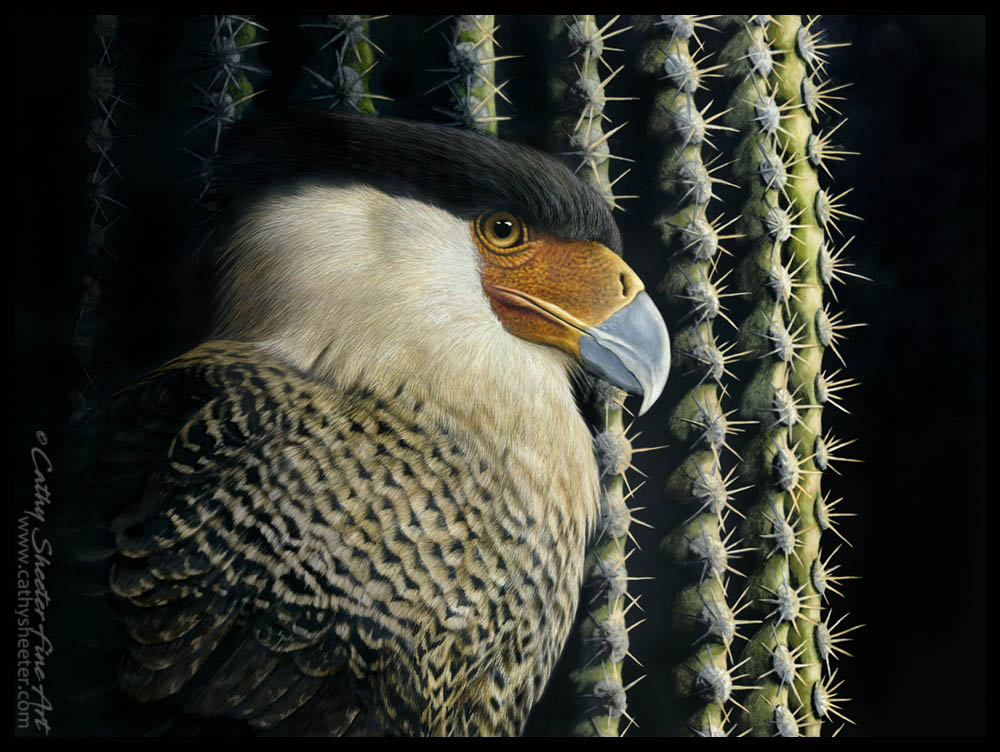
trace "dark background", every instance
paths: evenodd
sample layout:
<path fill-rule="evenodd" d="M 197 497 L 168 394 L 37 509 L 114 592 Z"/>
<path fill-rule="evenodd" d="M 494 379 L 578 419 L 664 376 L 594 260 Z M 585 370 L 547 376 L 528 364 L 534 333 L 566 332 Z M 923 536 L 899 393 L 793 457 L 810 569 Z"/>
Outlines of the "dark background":
<path fill-rule="evenodd" d="M 849 321 L 869 323 L 842 347 L 850 375 L 864 383 L 847 395 L 851 416 L 830 416 L 839 436 L 858 438 L 853 454 L 866 464 L 849 466 L 831 487 L 858 516 L 843 525 L 854 547 L 838 553 L 842 573 L 863 575 L 845 585 L 846 600 L 834 600 L 834 610 L 864 625 L 848 648 L 857 657 L 839 662 L 847 713 L 858 723 L 842 735 L 981 735 L 985 732 L 984 419 L 984 17 L 828 16 L 819 21 L 830 41 L 852 41 L 850 48 L 830 50 L 828 70 L 836 82 L 853 82 L 840 109 L 850 120 L 838 133 L 840 144 L 861 154 L 833 167 L 837 189 L 852 187 L 847 209 L 865 219 L 849 227 L 851 259 L 871 283 L 853 281 L 839 296 Z M 20 19 L 17 45 L 15 174 L 17 391 L 15 516 L 30 503 L 32 478 L 29 454 L 37 430 L 48 432 L 55 455 L 72 450 L 80 435 L 68 430 L 72 391 L 88 381 L 73 347 L 85 277 L 104 267 L 85 248 L 89 211 L 86 180 L 95 158 L 83 146 L 94 108 L 87 95 L 87 71 L 98 51 L 90 17 Z M 102 277 L 102 321 L 89 371 L 102 395 L 180 351 L 191 341 L 199 313 L 198 290 L 186 275 L 197 233 L 189 230 L 196 216 L 177 185 L 194 169 L 174 148 L 194 117 L 186 77 L 198 60 L 190 55 L 203 20 L 134 18 L 123 21 L 125 97 L 137 107 L 122 118 L 123 181 L 115 194 L 131 208 L 114 235 L 119 262 Z M 646 453 L 635 463 L 651 477 L 638 503 L 656 529 L 635 531 L 643 550 L 630 559 L 632 573 L 658 578 L 637 584 L 648 621 L 632 632 L 633 650 L 645 666 L 628 668 L 626 678 L 648 674 L 628 698 L 640 727 L 631 734 L 673 734 L 679 721 L 660 703 L 669 686 L 666 591 L 677 583 L 655 552 L 674 515 L 659 497 L 669 466 L 661 453 Z M 388 19 L 379 43 L 392 55 L 378 67 L 372 88 L 396 98 L 380 112 L 440 122 L 432 107 L 444 100 L 422 95 L 438 78 L 422 70 L 445 65 L 438 30 L 423 34 L 433 17 Z M 643 196 L 620 214 L 628 260 L 652 289 L 666 262 L 649 225 L 658 198 L 648 186 L 656 153 L 641 137 L 648 104 L 642 101 L 609 109 L 615 122 L 630 121 L 615 150 L 638 161 L 620 189 Z M 544 22 L 532 17 L 499 17 L 504 51 L 527 56 L 504 67 L 516 118 L 501 134 L 539 144 L 548 105 L 532 71 L 544 58 Z M 273 72 L 256 104 L 279 108 L 296 94 L 298 66 L 307 59 L 310 42 L 290 19 L 262 17 L 270 44 L 260 51 L 260 63 Z M 663 444 L 664 406 L 641 419 L 642 445 Z M 55 469 L 53 514 L 73 503 L 74 490 Z M 650 90 L 627 70 L 617 81 L 617 94 Z M 608 57 L 626 63 L 639 44 L 630 32 L 617 38 L 626 51 Z"/>

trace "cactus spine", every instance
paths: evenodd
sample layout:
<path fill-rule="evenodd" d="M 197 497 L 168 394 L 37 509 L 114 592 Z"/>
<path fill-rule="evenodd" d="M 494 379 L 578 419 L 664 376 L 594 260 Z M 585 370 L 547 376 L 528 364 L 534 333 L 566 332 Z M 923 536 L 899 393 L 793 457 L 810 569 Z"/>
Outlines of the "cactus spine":
<path fill-rule="evenodd" d="M 458 125 L 497 135 L 499 122 L 510 119 L 497 114 L 497 98 L 510 102 L 503 90 L 507 82 L 496 85 L 495 80 L 495 67 L 497 62 L 516 58 L 516 55 L 498 55 L 494 52 L 499 46 L 495 36 L 498 30 L 493 15 L 456 15 L 452 24 L 451 35 L 446 37 L 450 67 L 436 72 L 448 74 L 448 78 L 431 89 L 428 93 L 446 85 L 450 93 L 450 109 L 435 109 Z"/>
<path fill-rule="evenodd" d="M 602 529 L 599 539 L 588 554 L 582 610 L 586 612 L 581 621 L 582 663 L 570 676 L 582 711 L 568 731 L 574 735 L 618 736 L 635 722 L 627 711 L 627 689 L 643 677 L 626 684 L 622 674 L 625 657 L 630 657 L 628 613 L 636 602 L 629 597 L 626 550 L 633 518 L 627 502 L 631 494 L 625 476 L 634 452 L 624 426 L 622 405 L 625 394 L 599 381 L 595 388 L 593 410 L 594 444 L 602 481 Z M 628 170 L 612 179 L 611 162 L 617 158 L 610 150 L 610 138 L 626 124 L 605 129 L 605 103 L 626 98 L 608 96 L 607 87 L 624 66 L 614 69 L 605 59 L 606 52 L 614 51 L 606 42 L 632 27 L 613 28 L 618 21 L 617 15 L 600 27 L 593 15 L 554 16 L 550 25 L 550 43 L 560 61 L 549 74 L 550 96 L 564 114 L 556 118 L 551 129 L 553 145 L 573 157 L 577 171 L 600 191 L 612 209 L 620 208 L 618 201 L 629 197 L 615 194 L 615 186 Z M 629 723 L 622 729 L 622 717 Z"/>
<path fill-rule="evenodd" d="M 820 552 L 820 536 L 831 524 L 820 486 L 821 473 L 833 463 L 834 452 L 847 445 L 821 432 L 822 405 L 829 399 L 829 378 L 821 371 L 824 349 L 834 349 L 844 327 L 823 303 L 824 265 L 829 268 L 828 235 L 845 212 L 839 202 L 844 193 L 832 199 L 819 185 L 818 169 L 825 167 L 821 154 L 831 156 L 828 136 L 813 134 L 812 123 L 824 109 L 832 109 L 833 93 L 841 88 L 813 81 L 823 64 L 822 46 L 797 16 L 755 17 L 745 20 L 724 52 L 736 81 L 729 122 L 741 130 L 734 173 L 747 189 L 741 228 L 748 239 L 747 253 L 740 267 L 741 285 L 752 294 L 752 310 L 741 327 L 741 343 L 758 362 L 741 400 L 742 415 L 760 424 L 741 464 L 742 476 L 755 485 L 758 494 L 743 526 L 744 538 L 757 549 L 748 588 L 754 615 L 764 620 L 740 656 L 756 686 L 748 695 L 738 723 L 755 735 L 819 735 L 822 723 L 842 714 L 831 694 L 834 679 L 821 673 L 831 653 L 824 645 L 821 606 L 839 581 Z"/>
<path fill-rule="evenodd" d="M 113 250 L 118 223 L 129 209 L 116 195 L 123 181 L 121 158 L 116 154 L 115 142 L 122 137 L 122 114 L 133 106 L 123 97 L 121 75 L 123 64 L 122 46 L 119 40 L 119 17 L 114 15 L 94 16 L 93 31 L 98 40 L 97 61 L 88 69 L 89 97 L 95 109 L 84 142 L 94 161 L 87 179 L 90 215 L 86 238 L 87 272 L 81 280 L 83 291 L 71 338 L 71 346 L 85 376 L 82 386 L 72 389 L 69 396 L 73 409 L 70 419 L 74 424 L 87 417 L 97 404 L 98 387 L 93 378 L 95 356 L 99 349 L 106 323 L 102 300 L 102 278 L 120 258 Z"/>
<path fill-rule="evenodd" d="M 654 99 L 649 129 L 665 143 L 659 165 L 658 187 L 666 195 L 668 208 L 656 221 L 665 248 L 671 251 L 667 274 L 659 287 L 677 310 L 674 362 L 688 381 L 672 410 L 667 436 L 686 452 L 666 484 L 668 500 L 694 509 L 661 543 L 661 553 L 690 572 L 692 580 L 677 595 L 672 612 L 673 629 L 693 636 L 693 652 L 675 668 L 675 692 L 682 698 L 694 698 L 697 705 L 686 721 L 686 730 L 693 735 L 725 736 L 734 690 L 741 689 L 743 663 L 731 664 L 732 645 L 744 620 L 736 617 L 747 606 L 730 597 L 729 574 L 738 573 L 731 561 L 745 551 L 726 529 L 736 492 L 733 468 L 726 472 L 725 465 L 737 459 L 728 437 L 742 428 L 723 407 L 729 365 L 741 354 L 718 341 L 715 322 L 735 327 L 726 312 L 726 298 L 738 295 L 722 284 L 731 272 L 720 273 L 719 265 L 727 250 L 720 244 L 737 236 L 724 233 L 729 224 L 718 211 L 711 218 L 709 206 L 720 183 L 718 157 L 707 159 L 716 133 L 730 129 L 715 122 L 726 113 L 711 113 L 713 102 L 699 105 L 696 95 L 725 65 L 709 65 L 696 31 L 711 28 L 705 16 L 659 16 L 653 23 L 651 37 L 639 58 L 640 71 L 663 82 Z"/>
<path fill-rule="evenodd" d="M 370 82 L 371 74 L 377 63 L 377 54 L 385 54 L 370 38 L 372 24 L 386 16 L 350 15 L 329 15 L 300 25 L 320 41 L 309 64 L 302 68 L 310 93 L 305 99 L 307 103 L 329 109 L 341 109 L 372 115 L 377 114 L 375 101 L 389 98 L 372 93 Z"/>

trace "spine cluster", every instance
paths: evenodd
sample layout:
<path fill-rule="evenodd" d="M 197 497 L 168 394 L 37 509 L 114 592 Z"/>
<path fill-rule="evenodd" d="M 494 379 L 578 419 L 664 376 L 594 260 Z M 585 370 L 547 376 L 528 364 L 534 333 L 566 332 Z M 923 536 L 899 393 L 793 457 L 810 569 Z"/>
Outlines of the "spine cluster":
<path fill-rule="evenodd" d="M 127 52 L 120 39 L 120 18 L 114 15 L 94 16 L 93 32 L 96 39 L 95 54 L 88 71 L 88 92 L 92 110 L 84 145 L 93 160 L 87 177 L 89 216 L 85 242 L 87 255 L 86 271 L 81 281 L 83 290 L 70 342 L 84 376 L 84 383 L 70 392 L 72 408 L 71 422 L 77 423 L 92 413 L 99 398 L 95 362 L 106 326 L 102 279 L 113 264 L 119 262 L 116 239 L 122 219 L 130 209 L 123 200 L 125 180 L 122 170 L 124 159 L 118 154 L 117 143 L 127 135 L 122 122 L 135 107 L 125 97 L 126 84 L 121 77 L 126 64 Z"/>
<path fill-rule="evenodd" d="M 733 185 L 719 178 L 722 154 L 716 143 L 717 135 L 732 129 L 717 122 L 725 114 L 703 90 L 727 66 L 712 62 L 698 35 L 713 31 L 710 16 L 656 16 L 639 62 L 640 70 L 659 82 L 652 106 L 649 128 L 661 144 L 657 184 L 665 206 L 656 223 L 670 262 L 660 288 L 673 308 L 675 393 L 679 394 L 669 418 L 668 437 L 682 455 L 666 486 L 667 499 L 685 511 L 681 523 L 661 542 L 661 552 L 688 574 L 688 582 L 677 595 L 671 612 L 674 631 L 691 636 L 690 651 L 674 670 L 674 693 L 694 707 L 687 713 L 686 732 L 710 737 L 726 734 L 735 691 L 744 689 L 745 662 L 732 663 L 733 645 L 746 621 L 738 616 L 748 606 L 737 587 L 730 584 L 731 574 L 740 575 L 733 562 L 747 551 L 734 537 L 733 517 L 741 517 L 733 502 L 738 491 L 737 454 L 731 445 L 732 435 L 743 430 L 724 401 L 731 398 L 731 363 L 744 354 L 723 339 L 737 330 L 727 310 L 727 300 L 741 293 L 729 290 L 728 242 L 739 236 L 728 229 L 737 218 L 727 220 L 718 205 L 720 185 Z"/>
<path fill-rule="evenodd" d="M 450 19 L 450 33 L 445 33 L 449 67 L 431 70 L 435 73 L 446 77 L 430 89 L 427 94 L 446 86 L 450 94 L 448 108 L 433 108 L 454 124 L 496 135 L 499 123 L 511 118 L 498 114 L 497 99 L 511 103 L 504 91 L 507 81 L 496 84 L 495 73 L 496 63 L 518 57 L 514 55 L 499 55 L 495 52 L 500 46 L 496 38 L 499 28 L 493 15 L 458 15 Z"/>
<path fill-rule="evenodd" d="M 212 161 L 219 149 L 224 131 L 242 116 L 252 99 L 262 92 L 254 90 L 252 78 L 263 76 L 268 73 L 254 62 L 255 50 L 267 42 L 258 39 L 258 33 L 267 30 L 250 17 L 230 15 L 210 16 L 206 22 L 205 43 L 196 53 L 199 59 L 198 71 L 190 82 L 197 93 L 196 120 L 186 133 L 188 143 L 187 152 L 198 164 L 197 173 L 192 176 L 197 192 L 193 197 L 195 203 L 211 213 L 216 209 L 206 199 L 212 191 Z"/>
<path fill-rule="evenodd" d="M 632 656 L 629 651 L 629 631 L 640 622 L 628 624 L 629 614 L 637 602 L 628 593 L 627 548 L 634 520 L 628 501 L 633 492 L 625 477 L 634 451 L 624 425 L 623 410 L 624 393 L 599 381 L 593 399 L 595 439 L 594 446 L 601 474 L 602 492 L 601 534 L 587 558 L 580 638 L 582 642 L 581 665 L 570 675 L 580 709 L 567 732 L 579 736 L 616 736 L 625 733 L 633 721 L 627 710 L 627 690 L 643 677 L 626 683 L 623 674 L 625 659 Z M 577 161 L 577 171 L 601 192 L 611 208 L 620 208 L 619 201 L 629 197 L 615 194 L 615 185 L 627 171 L 611 178 L 611 163 L 619 158 L 611 153 L 611 138 L 626 125 L 611 126 L 605 104 L 625 98 L 608 96 L 608 86 L 623 67 L 614 68 L 606 61 L 606 53 L 620 51 L 611 47 L 607 41 L 632 27 L 617 26 L 618 16 L 599 27 L 593 15 L 554 16 L 550 29 L 550 42 L 562 64 L 550 73 L 551 96 L 565 115 L 553 122 L 553 142 Z"/>
<path fill-rule="evenodd" d="M 849 325 L 823 301 L 823 292 L 845 268 L 841 250 L 830 252 L 846 213 L 839 195 L 821 186 L 820 173 L 837 154 L 827 133 L 813 131 L 825 112 L 834 112 L 838 87 L 823 79 L 827 45 L 797 16 L 744 18 L 724 52 L 735 87 L 730 99 L 729 123 L 740 131 L 732 172 L 745 191 L 741 227 L 746 242 L 738 282 L 750 294 L 751 310 L 741 324 L 740 342 L 755 365 L 741 396 L 740 415 L 758 424 L 740 465 L 740 476 L 754 487 L 754 501 L 741 528 L 744 539 L 754 550 L 748 581 L 749 612 L 761 622 L 739 657 L 753 684 L 738 715 L 738 726 L 754 735 L 819 736 L 823 722 L 844 719 L 830 663 L 846 632 L 833 626 L 824 607 L 846 577 L 836 574 L 825 531 L 836 533 L 831 503 L 822 490 L 823 474 L 850 460 L 839 453 L 847 444 L 822 427 L 823 406 L 850 384 L 823 366 L 826 351 L 842 362 L 837 346 Z"/>
<path fill-rule="evenodd" d="M 372 115 L 377 114 L 376 101 L 390 98 L 372 93 L 371 74 L 378 62 L 377 56 L 385 53 L 370 37 L 373 23 L 386 17 L 366 15 L 327 15 L 300 24 L 317 43 L 308 64 L 301 68 L 306 91 L 302 96 L 304 103 L 313 107 L 328 109 L 338 109 Z"/>

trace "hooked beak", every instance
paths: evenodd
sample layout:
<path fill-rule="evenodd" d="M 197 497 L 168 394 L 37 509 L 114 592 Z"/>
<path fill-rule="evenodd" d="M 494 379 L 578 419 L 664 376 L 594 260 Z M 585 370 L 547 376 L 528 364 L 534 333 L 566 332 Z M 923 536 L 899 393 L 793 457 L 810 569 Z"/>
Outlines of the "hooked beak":
<path fill-rule="evenodd" d="M 649 409 L 663 391 L 668 375 L 670 363 L 669 337 L 664 321 L 649 295 L 643 291 L 638 293 L 633 300 L 597 326 L 586 329 L 580 336 L 579 345 L 581 360 L 584 366 L 596 375 L 630 394 L 642 396 L 643 400 L 638 414 L 642 415 Z"/>
<path fill-rule="evenodd" d="M 510 333 L 531 341 L 554 346 L 574 356 L 587 370 L 630 394 L 643 396 L 639 415 L 644 414 L 662 393 L 668 374 L 670 362 L 669 337 L 663 320 L 639 278 L 617 254 L 595 241 L 568 241 L 537 233 L 519 246 L 499 254 L 476 235 L 473 222 L 473 232 L 483 260 L 483 288 L 499 320 Z"/>

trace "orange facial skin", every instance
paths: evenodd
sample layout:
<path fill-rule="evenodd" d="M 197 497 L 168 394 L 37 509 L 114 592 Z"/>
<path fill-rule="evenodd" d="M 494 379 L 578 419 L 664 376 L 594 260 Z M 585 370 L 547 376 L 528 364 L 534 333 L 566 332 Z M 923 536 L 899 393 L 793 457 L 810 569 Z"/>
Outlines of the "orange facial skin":
<path fill-rule="evenodd" d="M 629 304 L 644 287 L 637 275 L 611 250 L 594 241 L 566 241 L 529 228 L 512 215 L 502 212 L 488 212 L 470 223 L 472 235 L 483 261 L 482 283 L 493 310 L 507 331 L 526 340 L 554 346 L 580 359 L 579 339 L 581 332 L 600 324 L 617 311 Z M 499 238 L 492 228 L 498 228 L 504 236 Z"/>

